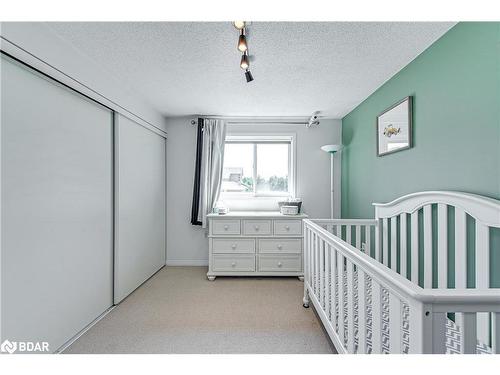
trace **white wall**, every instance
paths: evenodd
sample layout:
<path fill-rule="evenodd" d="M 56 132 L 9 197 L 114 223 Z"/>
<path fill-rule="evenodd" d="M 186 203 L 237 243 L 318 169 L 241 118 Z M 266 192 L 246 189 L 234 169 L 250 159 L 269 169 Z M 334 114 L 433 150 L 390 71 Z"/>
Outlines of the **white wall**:
<path fill-rule="evenodd" d="M 167 131 L 169 135 L 167 144 L 167 265 L 206 265 L 208 261 L 208 242 L 204 229 L 190 225 L 191 204 L 194 174 L 196 139 L 196 127 L 190 124 L 192 117 L 167 118 Z M 322 120 L 321 126 L 308 129 L 303 125 L 229 125 L 228 133 L 244 132 L 269 133 L 296 133 L 297 151 L 297 196 L 302 197 L 304 210 L 310 217 L 319 218 L 328 218 L 330 214 L 330 156 L 319 149 L 321 145 L 341 142 L 341 120 Z M 336 181 L 340 187 L 340 160 L 336 160 Z M 339 186 L 335 191 L 340 192 Z M 339 204 L 335 205 L 340 208 Z"/>
<path fill-rule="evenodd" d="M 132 114 L 145 121 L 163 130 L 165 129 L 165 119 L 160 113 L 133 92 L 131 88 L 113 76 L 112 72 L 107 71 L 77 49 L 71 44 L 57 35 L 48 25 L 42 22 L 1 22 L 0 27 L 0 32 L 2 40 L 2 49 L 45 73 L 45 67 L 39 63 L 42 62 L 53 68 L 49 75 L 71 86 L 67 81 L 68 77 L 90 90 L 79 90 L 106 105 L 110 104 L 100 98 L 95 98 L 93 94 L 97 93 L 120 107 L 111 109 L 119 111 L 125 110 Z"/>

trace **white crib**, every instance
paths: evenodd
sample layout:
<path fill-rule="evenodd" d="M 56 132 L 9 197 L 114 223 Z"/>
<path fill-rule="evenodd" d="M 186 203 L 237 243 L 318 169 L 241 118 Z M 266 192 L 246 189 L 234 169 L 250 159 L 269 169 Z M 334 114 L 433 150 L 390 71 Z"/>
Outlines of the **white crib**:
<path fill-rule="evenodd" d="M 456 192 L 435 191 L 410 194 L 386 204 L 375 204 L 375 220 L 304 220 L 304 308 L 312 302 L 337 351 L 343 353 L 500 353 L 500 289 L 490 287 L 490 251 L 500 252 L 500 248 L 490 249 L 490 232 L 500 229 L 500 201 L 476 195 Z"/>

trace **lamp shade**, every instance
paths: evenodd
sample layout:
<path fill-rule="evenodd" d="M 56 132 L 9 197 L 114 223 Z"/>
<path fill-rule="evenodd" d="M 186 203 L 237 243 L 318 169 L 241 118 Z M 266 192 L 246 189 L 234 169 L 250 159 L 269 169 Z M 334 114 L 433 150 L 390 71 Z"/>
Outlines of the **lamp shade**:
<path fill-rule="evenodd" d="M 342 145 L 338 144 L 329 144 L 331 145 L 327 145 L 321 146 L 321 150 L 322 150 L 329 153 L 334 153 L 341 150 L 343 147 Z"/>

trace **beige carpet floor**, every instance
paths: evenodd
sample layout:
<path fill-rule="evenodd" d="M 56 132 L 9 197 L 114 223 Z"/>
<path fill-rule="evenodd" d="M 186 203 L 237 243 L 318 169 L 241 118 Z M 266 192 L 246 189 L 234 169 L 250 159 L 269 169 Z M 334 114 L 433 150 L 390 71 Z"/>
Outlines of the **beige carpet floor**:
<path fill-rule="evenodd" d="M 303 283 L 295 278 L 217 278 L 214 282 L 206 281 L 206 267 L 165 267 L 127 298 L 67 349 L 63 353 L 334 353 L 333 349 L 313 309 L 304 309 L 302 305 Z"/>

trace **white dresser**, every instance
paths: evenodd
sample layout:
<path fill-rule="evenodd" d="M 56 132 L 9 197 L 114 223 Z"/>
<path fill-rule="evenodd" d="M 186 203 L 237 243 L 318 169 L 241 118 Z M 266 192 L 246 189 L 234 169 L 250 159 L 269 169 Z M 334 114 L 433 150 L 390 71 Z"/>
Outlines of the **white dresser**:
<path fill-rule="evenodd" d="M 208 279 L 212 281 L 218 276 L 296 276 L 303 281 L 303 269 L 302 258 L 303 241 L 302 220 L 308 216 L 304 214 L 290 216 L 286 216 L 276 212 L 264 212 L 234 212 L 224 215 L 212 214 L 208 215 L 209 225 L 209 270 L 207 274 Z"/>

